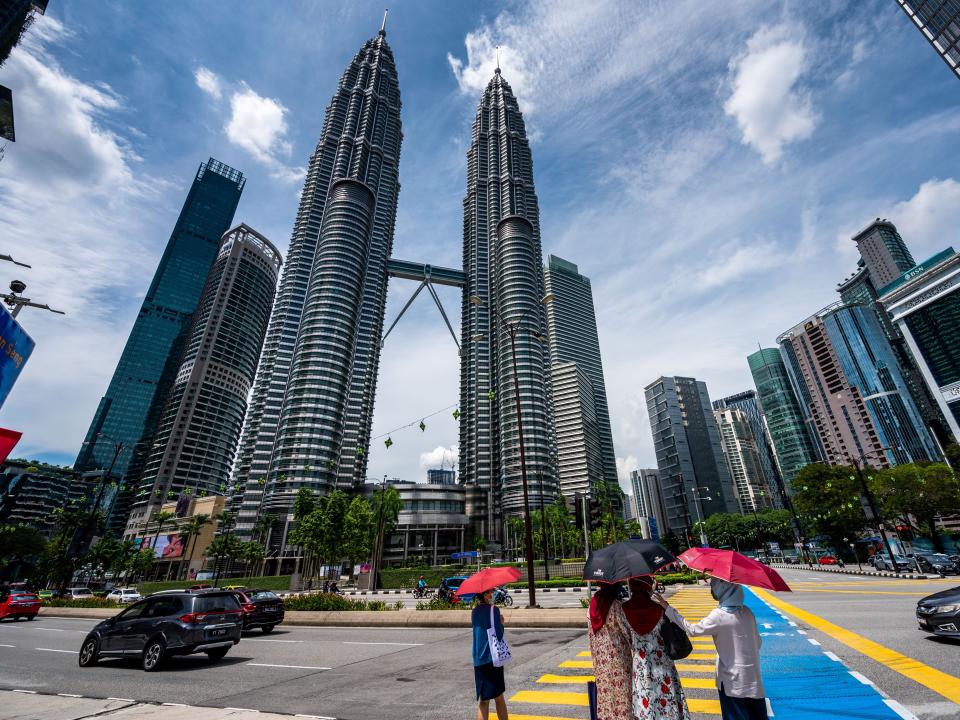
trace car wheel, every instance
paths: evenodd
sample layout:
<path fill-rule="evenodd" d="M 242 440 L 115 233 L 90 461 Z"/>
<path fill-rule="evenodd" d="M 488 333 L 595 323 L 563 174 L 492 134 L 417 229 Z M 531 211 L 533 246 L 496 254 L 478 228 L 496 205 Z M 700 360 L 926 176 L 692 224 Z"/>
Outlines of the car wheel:
<path fill-rule="evenodd" d="M 228 652 L 229 648 L 221 648 L 212 650 L 206 652 L 209 659 L 213 661 L 218 661 L 224 658 Z"/>
<path fill-rule="evenodd" d="M 261 629 L 264 634 L 268 634 L 273 631 L 274 627 L 274 625 L 266 625 L 261 627 Z"/>
<path fill-rule="evenodd" d="M 144 671 L 151 672 L 158 670 L 163 660 L 164 656 L 165 646 L 162 640 L 158 639 L 154 639 L 149 641 L 143 651 L 142 658 L 142 667 Z"/>
<path fill-rule="evenodd" d="M 27 617 L 26 615 L 26 620 L 31 621 L 35 619 L 36 615 L 28 615 Z"/>
<path fill-rule="evenodd" d="M 78 660 L 79 667 L 89 667 L 95 665 L 98 660 L 98 654 L 99 644 L 96 638 L 89 636 L 84 642 L 79 653 Z"/>

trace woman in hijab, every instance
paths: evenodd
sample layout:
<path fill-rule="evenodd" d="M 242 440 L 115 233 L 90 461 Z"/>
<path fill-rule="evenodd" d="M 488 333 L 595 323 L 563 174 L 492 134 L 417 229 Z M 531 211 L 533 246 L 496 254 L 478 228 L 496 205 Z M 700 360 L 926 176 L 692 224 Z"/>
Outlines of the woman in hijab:
<path fill-rule="evenodd" d="M 595 675 L 597 720 L 632 720 L 631 682 L 632 662 L 631 631 L 624 614 L 622 601 L 618 597 L 619 585 L 603 585 L 591 600 L 589 610 L 590 629 L 589 640 Z"/>
<path fill-rule="evenodd" d="M 744 594 L 741 586 L 718 578 L 711 578 L 711 594 L 719 606 L 697 624 L 691 624 L 663 599 L 658 599 L 669 619 L 681 626 L 692 636 L 712 636 L 717 650 L 716 682 L 719 694 L 723 720 L 767 720 L 765 695 L 761 677 L 759 653 L 761 642 L 755 618 L 751 610 L 744 605 Z"/>
<path fill-rule="evenodd" d="M 652 599 L 653 582 L 651 577 L 630 579 L 631 598 L 623 604 L 623 612 L 632 631 L 633 658 L 632 677 L 632 694 L 633 716 L 639 720 L 690 720 L 690 715 L 674 662 L 664 651 L 664 642 L 661 635 L 665 614 L 663 608 Z"/>

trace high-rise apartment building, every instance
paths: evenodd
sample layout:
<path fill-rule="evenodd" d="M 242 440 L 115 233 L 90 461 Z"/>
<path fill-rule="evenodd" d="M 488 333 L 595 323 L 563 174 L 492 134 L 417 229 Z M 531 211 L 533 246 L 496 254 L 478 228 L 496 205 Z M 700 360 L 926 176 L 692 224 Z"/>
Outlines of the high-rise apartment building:
<path fill-rule="evenodd" d="M 634 502 L 637 512 L 637 518 L 644 526 L 643 519 L 646 518 L 646 526 L 649 531 L 649 538 L 657 540 L 669 529 L 667 518 L 667 512 L 660 485 L 660 478 L 658 468 L 642 468 L 631 472 L 630 479 Z"/>
<path fill-rule="evenodd" d="M 544 270 L 545 290 L 552 299 L 547 305 L 547 322 L 551 361 L 553 364 L 575 362 L 587 377 L 593 389 L 604 481 L 617 483 L 617 467 L 597 329 L 597 324 L 590 279 L 579 273 L 577 265 L 555 256 L 551 255 Z M 561 487 L 564 485 L 561 468 Z"/>
<path fill-rule="evenodd" d="M 26 460 L 10 459 L 0 465 L 0 525 L 26 525 L 49 537 L 53 536 L 58 530 L 56 510 L 61 509 L 92 509 L 88 493 L 95 492 L 96 484 L 82 482 L 79 473 L 69 469 Z"/>
<path fill-rule="evenodd" d="M 400 92 L 394 58 L 383 27 L 377 36 L 367 41 L 349 64 L 326 111 L 322 134 L 309 163 L 284 271 L 263 352 L 235 471 L 235 483 L 245 486 L 238 525 L 240 534 L 248 533 L 261 510 L 289 520 L 294 493 L 302 486 L 323 494 L 336 486 L 351 486 L 365 479 L 387 285 L 387 262 L 392 248 L 399 184 L 399 162 L 402 138 Z M 275 535 L 273 546 L 279 546 L 286 529 Z"/>
<path fill-rule="evenodd" d="M 206 281 L 174 385 L 167 398 L 143 474 L 137 479 L 133 507 L 128 518 L 131 525 L 143 523 L 164 503 L 181 495 L 228 494 L 227 484 L 247 406 L 247 397 L 253 384 L 282 260 L 276 248 L 264 237 L 243 223 L 225 233 L 217 256 Z"/>
<path fill-rule="evenodd" d="M 48 3 L 47 0 L 5 0 L 0 5 L 0 66 L 5 61 L 24 33 L 33 21 L 35 13 L 44 14 Z"/>
<path fill-rule="evenodd" d="M 551 502 L 556 492 L 555 448 L 550 388 L 550 357 L 545 340 L 547 331 L 538 203 L 534 185 L 532 159 L 522 115 L 512 90 L 498 68 L 481 96 L 472 128 L 472 140 L 467 156 L 467 191 L 464 201 L 463 269 L 466 277 L 462 315 L 460 470 L 464 483 L 492 489 L 500 507 L 487 510 L 490 523 L 524 510 L 519 431 L 521 421 L 527 477 L 544 477 L 545 502 Z M 530 507 L 540 506 L 540 484 L 529 483 Z M 514 389 L 514 352 L 522 416 L 518 419 Z M 490 536 L 503 533 L 492 526 Z"/>
<path fill-rule="evenodd" d="M 955 0 L 896 0 L 921 33 L 956 76 L 960 77 L 960 4 Z"/>
<path fill-rule="evenodd" d="M 783 508 L 783 483 L 766 420 L 755 390 L 748 390 L 712 402 L 714 410 L 733 408 L 743 412 L 749 425 L 753 441 L 757 449 L 759 463 L 764 483 L 770 490 L 772 507 Z"/>
<path fill-rule="evenodd" d="M 719 432 L 705 383 L 689 377 L 661 377 L 644 388 L 657 460 L 661 494 L 666 511 L 667 528 L 682 536 L 693 528 L 695 523 L 719 512 L 736 512 L 738 508 L 735 492 L 724 456 Z"/>
<path fill-rule="evenodd" d="M 761 464 L 761 450 L 758 446 L 748 417 L 744 411 L 734 407 L 727 407 L 713 411 L 719 428 L 723 451 L 736 493 L 740 513 L 753 512 L 772 508 L 774 495 Z"/>
<path fill-rule="evenodd" d="M 899 278 L 880 290 L 881 299 L 904 338 L 955 439 L 960 439 L 960 291 L 960 256 L 951 247 L 906 272 Z"/>
<path fill-rule="evenodd" d="M 568 498 L 573 498 L 579 493 L 592 494 L 598 480 L 604 479 L 604 468 L 599 429 L 595 387 L 579 364 L 572 362 L 560 362 L 552 365 L 552 384 L 557 455 L 557 467 L 561 493 Z"/>
<path fill-rule="evenodd" d="M 117 442 L 125 445 L 112 469 L 116 477 L 141 473 L 166 398 L 178 371 L 185 341 L 208 274 L 217 256 L 222 236 L 230 226 L 245 183 L 242 173 L 212 158 L 200 166 L 161 259 L 107 390 L 100 402 L 74 466 L 78 472 L 110 468 Z"/>
<path fill-rule="evenodd" d="M 792 482 L 801 468 L 820 459 L 819 447 L 810 433 L 803 411 L 793 389 L 780 351 L 775 348 L 763 348 L 748 356 L 748 363 L 757 391 L 758 400 L 763 413 L 770 439 L 773 445 L 785 493 L 792 494 Z"/>
<path fill-rule="evenodd" d="M 873 308 L 869 306 L 836 304 L 821 311 L 777 338 L 796 393 L 805 400 L 802 406 L 819 439 L 826 461 L 832 464 L 849 464 L 852 459 L 865 458 L 872 463 L 882 466 L 932 459 L 938 456 L 934 443 L 911 396 L 892 349 Z"/>

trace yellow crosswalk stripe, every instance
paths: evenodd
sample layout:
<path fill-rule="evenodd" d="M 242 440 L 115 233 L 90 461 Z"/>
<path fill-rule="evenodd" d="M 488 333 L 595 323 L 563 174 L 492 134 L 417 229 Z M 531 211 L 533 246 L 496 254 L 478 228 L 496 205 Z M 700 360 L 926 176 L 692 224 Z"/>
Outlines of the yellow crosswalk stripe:
<path fill-rule="evenodd" d="M 709 673 L 711 674 L 715 672 L 715 666 L 712 664 L 676 663 L 675 666 L 678 672 L 682 674 L 690 672 L 701 673 Z"/>
<path fill-rule="evenodd" d="M 593 664 L 592 661 L 587 661 L 570 660 L 561 662 L 559 667 L 564 668 L 593 668 Z"/>
<path fill-rule="evenodd" d="M 515 693 L 508 701 L 514 703 L 532 703 L 550 705 L 565 705 L 583 707 L 589 707 L 588 697 L 586 693 L 544 691 L 532 691 L 526 690 Z M 693 698 L 687 698 L 688 709 L 693 713 L 720 715 L 720 705 L 719 700 L 713 700 Z M 510 714 L 514 720 L 525 716 Z"/>
<path fill-rule="evenodd" d="M 717 653 L 698 653 L 694 652 L 689 655 L 684 659 L 699 660 L 712 660 L 717 658 Z"/>
<path fill-rule="evenodd" d="M 512 720 L 579 720 L 579 719 L 550 716 L 520 714 L 519 714 L 511 712 L 509 716 Z"/>
<path fill-rule="evenodd" d="M 591 651 L 582 651 L 577 654 L 577 657 L 592 657 L 592 655 Z"/>
<path fill-rule="evenodd" d="M 595 680 L 595 675 L 567 675 L 545 674 L 537 680 L 538 683 L 553 684 L 584 684 Z"/>
<path fill-rule="evenodd" d="M 716 689 L 716 681 L 712 678 L 689 678 L 681 676 L 681 684 L 684 689 Z"/>
<path fill-rule="evenodd" d="M 688 709 L 693 713 L 721 715 L 720 700 L 709 700 L 693 698 L 687 698 Z"/>

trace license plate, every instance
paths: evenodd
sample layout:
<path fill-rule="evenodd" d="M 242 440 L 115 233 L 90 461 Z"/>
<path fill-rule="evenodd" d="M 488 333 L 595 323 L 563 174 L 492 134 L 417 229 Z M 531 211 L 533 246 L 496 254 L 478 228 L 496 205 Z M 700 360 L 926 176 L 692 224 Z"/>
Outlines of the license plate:
<path fill-rule="evenodd" d="M 278 610 L 278 606 L 266 606 L 262 609 L 266 612 L 277 612 Z"/>
<path fill-rule="evenodd" d="M 227 633 L 227 628 L 220 628 L 214 629 L 209 631 L 210 636 L 215 637 L 225 636 Z"/>

